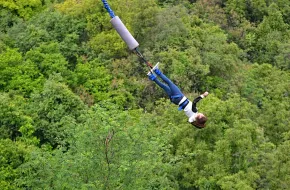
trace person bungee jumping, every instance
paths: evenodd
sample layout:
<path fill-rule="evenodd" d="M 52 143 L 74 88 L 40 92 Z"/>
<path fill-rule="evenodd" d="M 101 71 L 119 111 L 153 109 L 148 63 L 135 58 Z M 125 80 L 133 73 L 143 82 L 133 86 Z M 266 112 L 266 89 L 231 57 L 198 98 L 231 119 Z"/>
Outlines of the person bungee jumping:
<path fill-rule="evenodd" d="M 200 129 L 205 127 L 206 125 L 205 124 L 207 120 L 207 117 L 203 114 L 198 112 L 196 105 L 198 101 L 199 101 L 208 95 L 208 92 L 205 92 L 201 95 L 196 98 L 192 102 L 186 98 L 178 87 L 160 71 L 158 67 L 159 61 L 151 70 L 148 74 L 147 73 L 149 79 L 153 81 L 165 91 L 173 103 L 179 106 L 177 110 L 184 110 L 184 111 L 188 118 L 188 122 L 195 126 L 195 127 Z M 165 84 L 161 82 L 157 79 L 157 75 L 158 76 L 167 84 Z M 153 74 L 155 73 L 156 75 Z"/>
<path fill-rule="evenodd" d="M 111 22 L 113 26 L 116 30 L 125 43 L 126 43 L 130 50 L 134 51 L 138 57 L 140 57 L 151 70 L 148 74 L 150 80 L 154 81 L 157 84 L 162 88 L 163 88 L 168 95 L 171 101 L 175 104 L 179 106 L 178 110 L 183 110 L 188 117 L 188 121 L 193 125 L 198 128 L 204 128 L 207 120 L 206 116 L 201 113 L 198 113 L 196 106 L 197 102 L 208 95 L 208 91 L 204 93 L 198 97 L 192 102 L 185 97 L 177 86 L 162 73 L 158 68 L 158 62 L 154 68 L 139 51 L 138 48 L 139 44 L 134 38 L 122 22 L 118 16 L 116 16 L 106 0 L 102 0 L 104 7 L 108 12 L 111 18 L 110 22 Z M 154 72 L 167 84 L 164 84 L 157 79 L 153 72 Z"/>

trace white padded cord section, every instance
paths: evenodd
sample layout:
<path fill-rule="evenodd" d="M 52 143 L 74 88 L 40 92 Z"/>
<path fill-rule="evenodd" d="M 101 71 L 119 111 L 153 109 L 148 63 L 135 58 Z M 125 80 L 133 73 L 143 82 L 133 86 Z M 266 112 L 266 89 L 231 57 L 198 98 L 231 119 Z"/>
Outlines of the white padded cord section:
<path fill-rule="evenodd" d="M 122 22 L 118 16 L 114 16 L 116 17 L 112 18 L 110 22 L 111 22 L 113 26 L 121 37 L 125 42 L 129 48 L 131 50 L 132 50 L 139 46 L 139 44 L 134 38 L 123 23 Z"/>

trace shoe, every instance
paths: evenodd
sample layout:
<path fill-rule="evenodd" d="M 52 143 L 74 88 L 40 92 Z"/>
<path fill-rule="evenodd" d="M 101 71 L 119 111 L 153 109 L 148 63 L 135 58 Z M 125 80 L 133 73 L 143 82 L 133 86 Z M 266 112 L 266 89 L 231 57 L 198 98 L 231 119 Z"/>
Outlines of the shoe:
<path fill-rule="evenodd" d="M 154 71 L 159 77 L 162 73 L 157 67 Z"/>
<path fill-rule="evenodd" d="M 153 73 L 150 72 L 147 74 L 149 79 L 153 81 L 157 78 Z"/>

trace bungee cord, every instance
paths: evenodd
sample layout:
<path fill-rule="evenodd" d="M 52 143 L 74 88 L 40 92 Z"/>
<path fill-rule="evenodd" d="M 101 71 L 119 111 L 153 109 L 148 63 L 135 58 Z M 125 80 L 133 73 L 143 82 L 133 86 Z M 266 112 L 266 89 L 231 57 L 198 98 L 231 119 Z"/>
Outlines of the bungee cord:
<path fill-rule="evenodd" d="M 139 58 L 141 58 L 143 62 L 147 65 L 151 73 L 153 72 L 151 71 L 153 67 L 151 63 L 147 61 L 138 48 L 139 44 L 134 38 L 123 23 L 117 15 L 116 17 L 113 11 L 110 7 L 107 1 L 108 0 L 102 0 L 103 3 L 105 8 L 109 14 L 112 19 L 110 21 L 120 36 L 127 45 L 131 51 L 132 50 Z"/>
<path fill-rule="evenodd" d="M 107 1 L 106 0 L 102 0 L 103 3 L 105 8 L 109 14 L 112 19 L 113 17 L 114 19 L 115 15 L 113 11 L 110 7 Z"/>

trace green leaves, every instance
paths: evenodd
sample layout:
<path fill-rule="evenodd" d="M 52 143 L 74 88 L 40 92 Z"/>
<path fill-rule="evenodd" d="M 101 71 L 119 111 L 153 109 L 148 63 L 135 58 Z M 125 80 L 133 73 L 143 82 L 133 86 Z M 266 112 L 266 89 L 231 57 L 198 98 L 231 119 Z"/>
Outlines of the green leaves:
<path fill-rule="evenodd" d="M 199 90 L 202 84 L 203 77 L 209 73 L 209 66 L 202 64 L 201 56 L 198 54 L 198 50 L 194 48 L 190 48 L 183 52 L 177 51 L 173 49 L 169 49 L 168 52 L 161 52 L 157 55 L 160 57 L 160 61 L 162 61 L 161 65 L 162 70 L 166 73 L 170 73 L 169 77 L 177 83 L 181 89 L 186 92 L 195 90 Z M 162 66 L 165 63 L 166 68 L 164 70 Z"/>
<path fill-rule="evenodd" d="M 47 78 L 51 75 L 55 73 L 60 73 L 64 76 L 67 76 L 69 71 L 67 71 L 68 64 L 67 62 L 61 53 L 60 54 L 59 45 L 56 43 L 52 43 L 50 44 L 43 44 L 38 48 L 33 49 L 27 52 L 26 55 L 26 60 L 31 61 L 37 64 L 37 66 L 40 72 Z"/>
<path fill-rule="evenodd" d="M 271 6 L 269 6 L 268 11 L 269 15 L 265 17 L 264 18 L 262 22 L 258 26 L 255 32 L 256 36 L 255 44 L 253 44 L 254 48 L 252 52 L 249 52 L 252 57 L 253 60 L 258 62 L 259 63 L 267 63 L 275 65 L 274 58 L 278 53 L 277 51 L 278 47 L 282 45 L 284 41 L 289 39 L 289 35 L 287 31 L 288 26 L 284 21 L 281 13 L 278 8 L 276 4 L 271 4 Z"/>
<path fill-rule="evenodd" d="M 75 134 L 69 138 L 70 148 L 65 154 L 61 150 L 56 150 L 51 154 L 35 152 L 27 163 L 21 166 L 20 170 L 24 175 L 17 183 L 25 186 L 39 188 L 45 188 L 49 186 L 55 188 L 73 188 L 80 189 L 85 187 L 111 189 L 119 188 L 134 189 L 142 188 L 149 189 L 153 188 L 166 189 L 176 189 L 177 186 L 167 178 L 166 173 L 171 166 L 163 164 L 158 152 L 162 147 L 155 138 L 150 138 L 151 134 L 154 135 L 155 128 L 148 125 L 145 118 L 141 116 L 142 110 L 126 111 L 121 111 L 113 104 L 104 101 L 103 104 L 93 106 L 86 114 L 82 115 L 83 123 L 75 126 Z M 31 167 L 38 172 L 31 172 Z"/>
<path fill-rule="evenodd" d="M 211 94 L 198 103 L 198 110 L 208 117 L 206 129 L 198 130 L 188 123 L 185 114 L 167 99 L 165 92 L 147 78 L 148 67 L 129 50 L 110 23 L 110 18 L 101 1 L 90 0 L 42 1 L 0 1 L 0 189 L 273 189 L 289 189 L 289 125 L 290 111 L 289 45 L 289 2 L 285 0 L 247 0 L 235 1 L 231 0 L 199 1 L 109 0 L 110 5 L 139 43 L 140 49 L 147 61 L 153 64 L 160 62 L 160 70 L 177 84 L 185 95 L 191 100 L 206 90 Z"/>
<path fill-rule="evenodd" d="M 26 154 L 26 150 L 22 147 L 8 139 L 2 140 L 4 139 L 0 139 L 0 188 L 6 190 L 19 189 L 14 182 L 15 179 L 18 178 L 18 174 L 16 170 L 17 167 L 21 165 L 24 161 L 24 158 Z"/>
<path fill-rule="evenodd" d="M 75 125 L 78 121 L 78 117 L 86 110 L 86 107 L 82 101 L 64 84 L 60 82 L 61 78 L 56 76 L 55 80 L 52 78 L 45 83 L 42 91 L 34 94 L 31 99 L 31 103 L 29 106 L 29 113 L 31 114 L 36 126 L 36 136 L 41 140 L 41 144 L 48 143 L 55 147 L 58 145 L 63 145 L 67 142 L 66 138 L 72 134 L 72 130 Z"/>
<path fill-rule="evenodd" d="M 7 94 L 0 93 L 0 97 L 1 101 L 0 102 L 1 113 L 0 114 L 0 126 L 1 134 L 0 139 L 4 139 L 8 138 L 13 139 L 20 135 L 18 130 L 25 122 L 25 118 L 19 105 L 21 100 L 22 102 L 24 98 L 18 97 L 14 97 L 13 99 Z"/>
<path fill-rule="evenodd" d="M 1 0 L 0 3 L 1 8 L 5 8 L 11 11 L 13 11 L 17 12 L 17 16 L 21 17 L 22 18 L 27 19 L 31 18 L 31 16 L 40 10 L 41 10 L 42 6 L 42 2 L 40 0 L 24 1 L 19 0 L 13 1 L 7 1 Z"/>
<path fill-rule="evenodd" d="M 85 90 L 94 96 L 94 100 L 97 102 L 108 99 L 109 97 L 109 91 L 108 89 L 110 85 L 112 76 L 109 73 L 105 66 L 98 61 L 99 60 L 94 60 L 94 61 L 86 63 L 78 63 L 75 70 L 76 78 L 77 81 L 75 85 L 78 86 L 83 86 Z"/>

